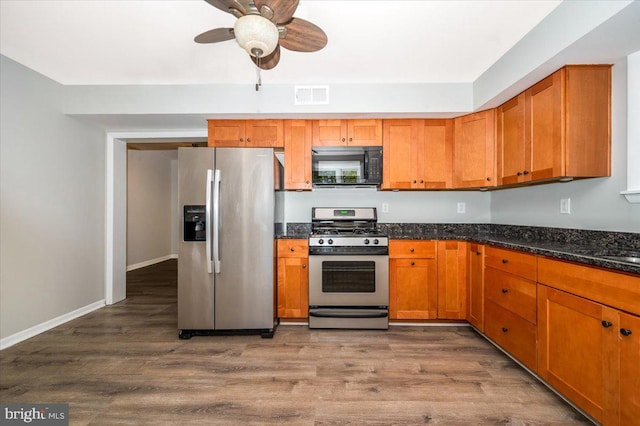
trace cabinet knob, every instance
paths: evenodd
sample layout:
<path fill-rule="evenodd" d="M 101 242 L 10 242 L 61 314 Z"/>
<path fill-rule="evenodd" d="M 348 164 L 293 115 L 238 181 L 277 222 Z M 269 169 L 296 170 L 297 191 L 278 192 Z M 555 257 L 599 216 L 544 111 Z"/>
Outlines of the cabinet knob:
<path fill-rule="evenodd" d="M 620 331 L 621 334 L 625 336 L 628 336 L 632 334 L 632 331 L 629 329 L 621 328 Z"/>
<path fill-rule="evenodd" d="M 302 268 L 305 269 L 306 269 L 306 264 L 302 264 Z"/>
<path fill-rule="evenodd" d="M 420 183 L 424 183 L 424 181 L 422 180 L 420 180 Z"/>
<path fill-rule="evenodd" d="M 487 177 L 486 179 L 487 181 L 491 181 L 491 177 Z"/>
<path fill-rule="evenodd" d="M 414 185 L 417 181 L 415 180 L 413 180 Z"/>
<path fill-rule="evenodd" d="M 251 138 L 247 138 L 247 142 L 251 142 Z"/>
<path fill-rule="evenodd" d="M 309 184 L 311 182 L 307 180 L 306 182 L 305 180 L 305 184 Z"/>
<path fill-rule="evenodd" d="M 478 256 L 482 254 L 481 252 L 477 251 L 476 254 Z"/>
<path fill-rule="evenodd" d="M 530 172 L 526 170 L 522 173 L 525 175 L 528 175 Z"/>
<path fill-rule="evenodd" d="M 517 176 L 521 176 L 523 173 L 519 171 L 517 172 Z"/>
<path fill-rule="evenodd" d="M 294 246 L 293 248 L 292 246 L 290 249 L 291 252 L 294 252 L 295 250 Z"/>
<path fill-rule="evenodd" d="M 240 140 L 240 142 L 243 142 L 244 140 L 245 139 L 241 137 Z"/>
<path fill-rule="evenodd" d="M 341 140 L 342 142 L 346 142 L 344 141 L 347 139 L 343 138 Z"/>
<path fill-rule="evenodd" d="M 504 327 L 502 327 L 502 332 L 506 333 L 507 331 L 508 333 L 508 328 Z"/>
<path fill-rule="evenodd" d="M 410 248 L 410 252 L 413 253 L 414 252 L 414 248 Z"/>
<path fill-rule="evenodd" d="M 415 266 L 415 262 L 413 260 L 411 263 L 411 266 Z"/>
<path fill-rule="evenodd" d="M 353 139 L 351 136 L 349 139 L 350 142 L 354 140 Z"/>
<path fill-rule="evenodd" d="M 502 259 L 502 263 L 505 264 L 509 263 L 508 262 L 508 259 Z"/>
<path fill-rule="evenodd" d="M 602 320 L 601 323 L 603 327 L 607 328 L 612 326 L 613 324 L 611 322 L 604 320 Z"/>
<path fill-rule="evenodd" d="M 509 290 L 505 288 L 504 288 L 500 291 L 504 294 L 508 293 Z"/>

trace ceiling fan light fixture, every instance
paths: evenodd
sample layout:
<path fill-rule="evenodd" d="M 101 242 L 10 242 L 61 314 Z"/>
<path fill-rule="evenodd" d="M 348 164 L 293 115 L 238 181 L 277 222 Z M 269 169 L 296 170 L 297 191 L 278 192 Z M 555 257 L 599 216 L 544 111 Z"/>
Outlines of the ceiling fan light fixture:
<path fill-rule="evenodd" d="M 260 15 L 246 15 L 239 18 L 234 25 L 234 31 L 235 37 L 238 43 L 246 52 L 255 57 L 265 57 L 272 53 L 278 45 L 279 37 L 279 32 L 275 24 Z"/>

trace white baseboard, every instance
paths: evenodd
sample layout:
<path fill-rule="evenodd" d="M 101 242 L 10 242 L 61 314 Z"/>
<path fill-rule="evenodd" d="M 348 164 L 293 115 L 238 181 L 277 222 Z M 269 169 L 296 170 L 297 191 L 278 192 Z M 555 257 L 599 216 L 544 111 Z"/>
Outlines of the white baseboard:
<path fill-rule="evenodd" d="M 21 342 L 60 325 L 89 313 L 105 306 L 105 299 L 103 299 L 75 310 L 39 324 L 22 331 L 9 336 L 5 338 L 0 339 L 0 350 L 7 348 Z"/>
<path fill-rule="evenodd" d="M 170 259 L 176 259 L 178 258 L 178 254 L 172 254 L 168 255 L 153 259 L 138 263 L 130 265 L 127 266 L 126 270 L 127 272 L 138 269 L 156 264 Z"/>

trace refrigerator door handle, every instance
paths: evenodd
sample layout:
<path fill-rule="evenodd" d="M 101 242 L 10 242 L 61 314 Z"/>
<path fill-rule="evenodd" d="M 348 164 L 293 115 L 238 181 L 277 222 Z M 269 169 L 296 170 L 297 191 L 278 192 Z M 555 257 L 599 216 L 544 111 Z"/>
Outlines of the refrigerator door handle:
<path fill-rule="evenodd" d="M 205 228 L 206 232 L 205 233 L 206 260 L 208 274 L 212 274 L 212 245 L 211 232 L 213 220 L 211 213 L 212 189 L 213 179 L 213 170 L 209 169 L 207 170 L 206 187 L 206 197 L 205 216 L 206 214 Z"/>
<path fill-rule="evenodd" d="M 221 173 L 217 168 L 214 173 L 213 198 L 213 267 L 215 274 L 220 273 L 221 268 L 220 255 L 220 238 L 219 234 L 220 228 L 220 195 Z"/>

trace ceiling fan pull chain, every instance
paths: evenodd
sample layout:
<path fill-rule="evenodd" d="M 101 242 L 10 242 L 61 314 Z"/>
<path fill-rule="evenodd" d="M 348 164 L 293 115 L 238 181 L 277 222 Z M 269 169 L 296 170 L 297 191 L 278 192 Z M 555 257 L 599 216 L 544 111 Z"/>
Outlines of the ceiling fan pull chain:
<path fill-rule="evenodd" d="M 257 77 L 257 82 L 255 86 L 255 90 L 258 91 L 259 91 L 262 83 L 261 82 L 261 67 L 260 69 L 261 58 L 258 57 L 257 64 L 256 63 Z"/>

